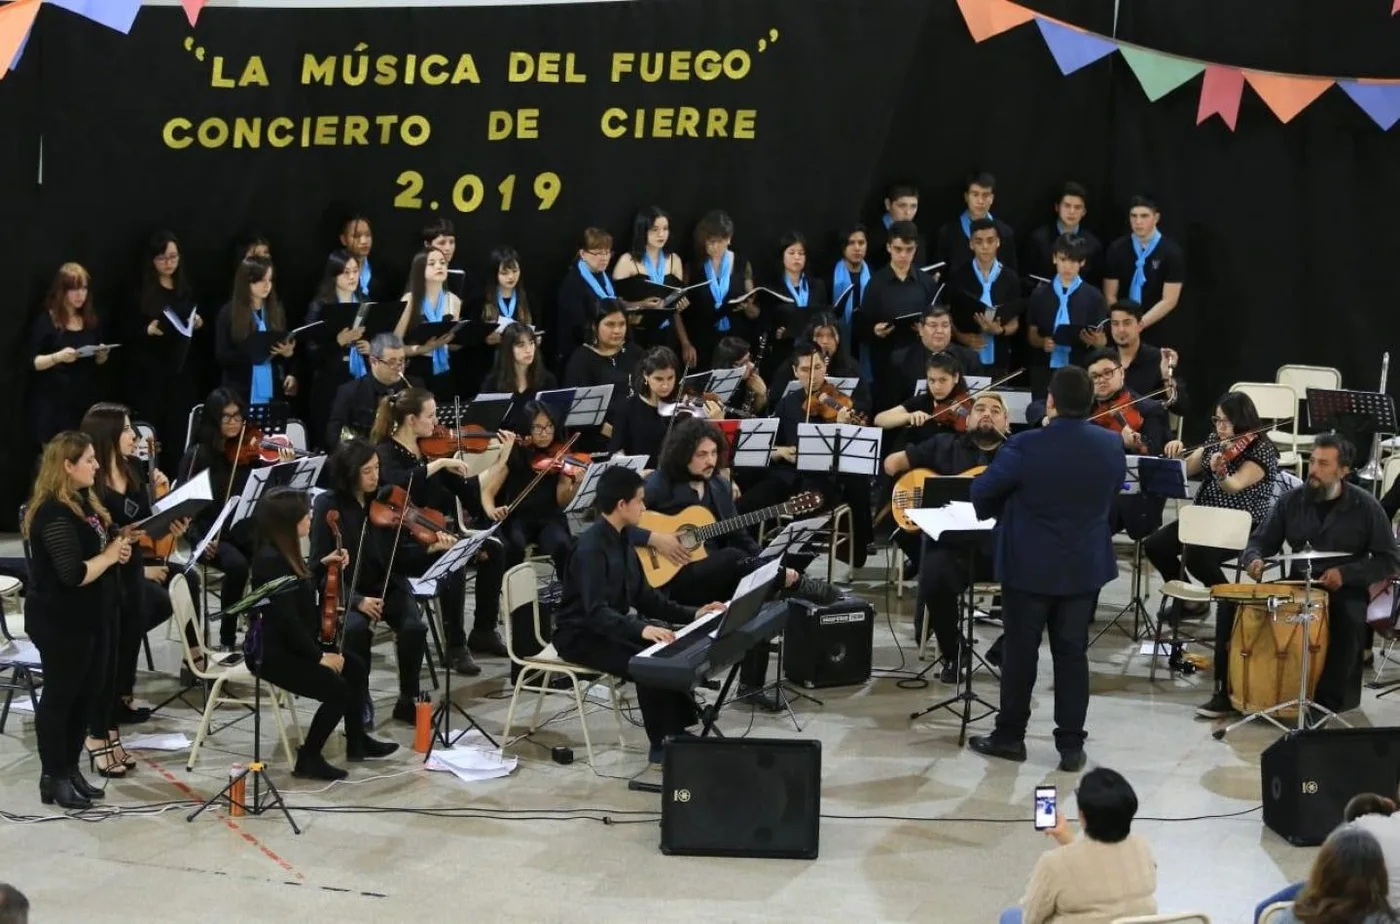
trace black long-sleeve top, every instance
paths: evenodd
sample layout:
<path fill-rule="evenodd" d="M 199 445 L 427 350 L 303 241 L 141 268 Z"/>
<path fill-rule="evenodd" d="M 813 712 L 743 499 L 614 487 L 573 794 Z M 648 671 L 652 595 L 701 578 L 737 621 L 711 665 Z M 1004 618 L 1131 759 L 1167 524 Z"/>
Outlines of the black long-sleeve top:
<path fill-rule="evenodd" d="M 30 552 L 29 580 L 26 589 L 26 616 L 35 625 L 42 623 L 49 628 L 67 631 L 91 631 L 114 614 L 119 592 L 118 573 L 111 567 L 90 584 L 83 585 L 87 561 L 102 552 L 114 531 L 104 525 L 91 505 L 86 488 L 77 494 L 82 516 L 55 498 L 45 499 L 34 512 L 29 532 Z"/>
<path fill-rule="evenodd" d="M 608 421 L 613 419 L 629 396 L 633 373 L 641 357 L 638 348 L 625 346 L 617 353 L 605 357 L 587 345 L 577 347 L 570 357 L 562 378 L 562 388 L 572 388 L 610 384 L 614 386 L 609 406 Z"/>
<path fill-rule="evenodd" d="M 1331 502 L 1315 502 L 1307 486 L 1292 489 L 1279 499 L 1270 515 L 1252 534 L 1239 560 L 1247 566 L 1257 559 L 1278 554 L 1285 540 L 1292 550 L 1300 550 L 1307 544 L 1320 551 L 1348 552 L 1350 557 L 1314 563 L 1314 576 L 1334 567 L 1341 571 L 1344 589 L 1361 590 L 1400 571 L 1400 556 L 1389 520 L 1381 504 L 1368 491 L 1344 482 L 1341 494 Z M 1294 565 L 1289 578 L 1302 578 L 1302 563 Z"/>
<path fill-rule="evenodd" d="M 1027 289 L 1033 289 L 1038 280 L 1029 279 L 1030 274 L 1053 280 L 1057 272 L 1053 258 L 1053 245 L 1061 234 L 1058 223 L 1053 222 L 1038 228 L 1028 235 L 1021 266 L 1027 279 Z M 1101 279 L 1103 249 L 1100 240 L 1081 224 L 1075 232 L 1086 248 L 1087 258 L 1080 272 L 1085 279 Z"/>
<path fill-rule="evenodd" d="M 626 643 L 643 642 L 641 633 L 650 620 L 670 624 L 688 623 L 694 619 L 697 609 L 676 603 L 649 586 L 643 576 L 639 559 L 626 531 L 618 531 L 606 519 L 600 518 L 578 538 L 564 581 L 560 605 L 555 615 L 557 632 L 588 632 Z M 630 613 L 634 606 L 640 616 Z"/>
<path fill-rule="evenodd" d="M 125 493 L 119 493 L 111 486 L 99 486 L 94 489 L 111 516 L 114 530 L 119 530 L 151 515 L 151 505 L 146 481 L 133 469 L 128 479 Z M 123 607 L 137 605 L 140 583 L 144 578 L 144 559 L 140 549 L 133 549 L 133 553 L 126 564 L 117 566 Z"/>
<path fill-rule="evenodd" d="M 573 352 L 588 342 L 590 335 L 590 325 L 601 300 L 581 275 L 576 258 L 569 266 L 562 279 L 557 293 L 554 342 L 556 346 L 554 355 L 558 368 L 562 369 Z M 593 274 L 602 288 L 607 274 Z"/>
<path fill-rule="evenodd" d="M 30 378 L 28 405 L 30 431 L 36 442 L 44 443 L 61 431 L 77 428 L 84 414 L 97 398 L 98 369 L 95 357 L 80 358 L 71 363 L 58 363 L 43 371 L 33 370 L 33 360 L 39 356 L 56 353 L 64 349 L 98 345 L 103 341 L 102 332 L 96 325 L 76 331 L 57 328 L 47 313 L 42 313 L 35 320 L 31 329 L 27 353 Z"/>
<path fill-rule="evenodd" d="M 887 266 L 874 273 L 867 288 L 860 316 L 860 338 L 864 349 L 869 349 L 873 371 L 878 381 L 886 376 L 891 357 L 896 351 L 919 342 L 915 330 L 918 316 L 934 299 L 940 286 L 931 277 L 915 267 L 901 280 L 891 267 Z M 874 327 L 882 323 L 893 324 L 893 329 L 884 337 L 875 336 Z M 890 390 L 887 386 L 881 386 L 881 394 Z"/>
<path fill-rule="evenodd" d="M 387 385 L 382 383 L 371 373 L 341 385 L 336 391 L 324 436 L 327 449 L 331 451 L 341 443 L 343 431 L 348 430 L 358 437 L 368 438 L 374 422 L 380 400 L 405 388 L 402 380 L 397 380 Z M 410 378 L 409 382 L 413 387 L 422 384 L 417 380 Z"/>
<path fill-rule="evenodd" d="M 661 471 L 655 471 L 645 480 L 645 502 L 647 509 L 667 515 L 674 515 L 691 506 L 703 506 L 719 521 L 732 519 L 738 516 L 730 484 L 725 478 L 715 475 L 704 484 L 703 495 L 698 496 L 689 482 L 677 482 Z M 705 540 L 706 549 L 711 551 L 723 548 L 736 548 L 750 556 L 757 556 L 761 550 L 758 544 L 748 530 L 741 529 Z"/>
<path fill-rule="evenodd" d="M 180 483 L 188 482 L 205 470 L 209 470 L 212 501 L 193 516 L 187 536 L 192 544 L 197 545 L 210 530 L 229 497 L 236 497 L 240 495 L 247 481 L 250 466 L 239 464 L 235 471 L 223 453 L 211 453 L 203 444 L 195 443 L 187 449 L 180 463 L 175 479 Z"/>
<path fill-rule="evenodd" d="M 524 405 L 535 398 L 540 391 L 554 390 L 559 387 L 556 377 L 549 370 L 539 369 L 538 388 L 515 391 L 513 385 L 502 387 L 489 372 L 481 384 L 478 394 L 510 394 L 513 400 L 510 408 L 502 421 L 501 429 L 510 430 L 522 435 L 528 435 L 533 422 L 525 414 Z"/>
<path fill-rule="evenodd" d="M 287 361 L 281 357 L 273 356 L 265 349 L 258 346 L 262 339 L 250 336 L 241 341 L 234 341 L 231 319 L 232 309 L 231 303 L 226 303 L 218 312 L 215 322 L 215 358 L 222 370 L 222 384 L 238 390 L 246 399 L 251 391 L 253 366 L 268 361 L 271 356 L 273 397 L 280 400 L 283 396 L 283 379 L 292 373 Z"/>
<path fill-rule="evenodd" d="M 429 459 L 417 457 L 394 439 L 388 437 L 376 446 L 381 466 L 380 485 L 408 487 L 411 478 L 410 497 L 414 504 L 440 511 L 450 520 L 456 520 L 456 501 L 461 500 L 465 509 L 470 510 L 480 503 L 479 488 L 475 478 L 465 479 L 447 472 L 440 472 L 429 477 L 427 471 Z"/>
<path fill-rule="evenodd" d="M 280 551 L 265 543 L 255 553 L 250 564 L 251 588 L 283 576 L 294 576 L 299 578 L 293 587 L 274 596 L 264 608 L 261 626 L 261 660 L 300 661 L 312 667 L 320 663 L 323 650 L 319 642 L 320 617 L 316 587 L 324 577 L 324 568 L 318 565 L 306 579 L 297 575 Z M 250 659 L 252 669 L 256 670 L 260 662 Z"/>
<path fill-rule="evenodd" d="M 386 575 L 389 571 L 392 556 L 392 573 L 397 578 L 419 576 L 430 566 L 430 557 L 423 546 L 404 533 L 395 552 L 395 530 L 370 524 L 364 527 L 369 510 L 354 497 L 345 497 L 335 491 L 327 491 L 318 496 L 313 504 L 309 560 L 317 562 L 336 550 L 335 540 L 326 520 L 326 514 L 333 510 L 340 514 L 339 528 L 344 549 L 350 554 L 350 564 L 342 579 L 342 586 L 347 586 L 353 580 L 355 585 L 351 590 L 349 604 L 352 609 L 365 597 L 379 598 L 383 595 Z"/>
<path fill-rule="evenodd" d="M 948 279 L 953 272 L 974 258 L 971 248 L 968 235 L 963 232 L 960 215 L 942 226 L 938 232 L 935 258 L 948 264 L 941 270 L 943 279 Z M 1014 231 L 1010 225 L 999 219 L 993 219 L 1000 241 L 996 259 L 1015 271 L 1018 267 Z"/>
<path fill-rule="evenodd" d="M 796 446 L 798 423 L 808 422 L 808 416 L 804 411 L 807 399 L 806 392 L 800 389 L 789 394 L 780 401 L 775 414 L 779 419 L 778 431 L 775 440 L 775 446 Z M 852 404 L 854 409 L 869 418 L 872 412 L 872 407 L 869 393 L 863 382 L 858 384 L 852 395 Z M 814 417 L 810 422 L 817 423 L 829 423 Z"/>
<path fill-rule="evenodd" d="M 911 397 L 918 382 L 926 379 L 928 359 L 935 353 L 919 341 L 897 352 L 891 359 L 891 373 L 897 383 L 897 390 L 892 394 L 906 398 Z M 985 371 L 976 352 L 965 346 L 950 341 L 943 349 L 935 352 L 947 353 L 958 359 L 963 375 L 982 375 Z"/>
<path fill-rule="evenodd" d="M 649 404 L 639 395 L 633 395 L 624 402 L 612 419 L 613 431 L 607 446 L 607 452 L 647 456 L 646 469 L 655 468 L 663 441 L 673 418 L 660 415 L 658 407 Z"/>
<path fill-rule="evenodd" d="M 1144 342 L 1141 343 L 1132 363 L 1124 366 L 1125 383 L 1128 388 L 1140 395 L 1146 395 L 1158 390 L 1164 386 L 1160 367 L 1161 359 L 1161 349 Z M 1188 395 L 1183 381 L 1179 373 L 1174 371 L 1175 396 L 1173 401 L 1166 405 L 1169 411 L 1183 417 L 1189 410 Z M 1165 396 L 1161 396 L 1161 399 L 1165 405 Z"/>
<path fill-rule="evenodd" d="M 1002 444 L 998 444 L 989 450 L 978 447 L 969 434 L 943 432 L 911 445 L 906 452 L 911 468 L 928 468 L 940 475 L 956 476 L 972 468 L 990 464 Z"/>

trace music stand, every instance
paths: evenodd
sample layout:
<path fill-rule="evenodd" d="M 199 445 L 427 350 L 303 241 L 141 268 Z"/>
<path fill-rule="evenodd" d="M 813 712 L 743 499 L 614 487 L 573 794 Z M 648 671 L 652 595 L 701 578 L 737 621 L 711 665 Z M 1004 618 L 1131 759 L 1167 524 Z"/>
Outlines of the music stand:
<path fill-rule="evenodd" d="M 1377 392 L 1306 388 L 1306 395 L 1309 424 L 1314 431 L 1333 430 L 1346 436 L 1358 449 L 1367 442 L 1372 444 L 1371 460 L 1356 472 L 1358 478 L 1373 482 L 1378 492 L 1380 487 L 1381 471 L 1376 463 L 1378 443 L 1381 433 L 1394 433 L 1397 428 L 1394 400 L 1390 395 Z"/>
<path fill-rule="evenodd" d="M 854 391 L 860 381 L 858 377 L 843 377 L 827 376 L 825 380 L 833 385 L 846 397 L 852 397 Z M 789 381 L 781 397 L 785 397 L 789 394 L 803 390 L 803 387 L 797 380 Z"/>
<path fill-rule="evenodd" d="M 273 401 L 266 404 L 249 404 L 244 411 L 244 417 L 248 428 L 256 427 L 265 435 L 285 433 L 290 416 L 290 407 L 285 401 Z"/>
<path fill-rule="evenodd" d="M 742 367 L 717 369 L 704 374 L 708 377 L 699 391 L 716 395 L 722 405 L 727 405 L 745 376 L 746 370 Z M 687 382 L 694 378 L 699 376 L 687 376 Z"/>
<path fill-rule="evenodd" d="M 639 473 L 645 468 L 648 456 L 627 456 L 623 455 L 600 461 L 593 461 L 586 470 L 583 479 L 573 497 L 563 510 L 564 514 L 581 513 L 592 508 L 595 502 L 599 484 L 603 472 L 612 467 L 623 466 Z"/>
<path fill-rule="evenodd" d="M 450 658 L 444 658 L 443 662 L 444 674 L 444 692 L 442 702 L 435 708 L 432 718 L 432 732 L 424 760 L 425 764 L 439 742 L 443 747 L 450 748 L 464 735 L 474 727 L 494 746 L 498 746 L 496 741 L 473 716 L 452 700 L 451 677 L 452 671 Z M 450 548 L 416 580 L 420 582 L 435 581 L 463 568 L 472 561 L 488 540 L 492 540 L 499 523 L 487 529 L 461 539 Z M 450 738 L 451 712 L 455 709 L 467 722 L 469 727 L 454 738 Z"/>
<path fill-rule="evenodd" d="M 459 427 L 475 425 L 493 433 L 500 430 L 514 403 L 514 396 L 507 394 L 478 395 L 476 399 L 461 408 L 456 416 L 456 420 L 448 425 Z"/>
<path fill-rule="evenodd" d="M 779 427 L 778 418 L 749 418 L 738 421 L 737 434 L 734 444 L 731 463 L 732 467 L 742 467 L 765 468 L 771 464 L 772 451 Z"/>
<path fill-rule="evenodd" d="M 828 424 L 797 423 L 796 470 L 837 474 L 851 474 L 875 477 L 881 473 L 880 449 L 883 433 L 881 428 L 860 426 L 853 424 Z"/>
<path fill-rule="evenodd" d="M 536 399 L 556 408 L 565 408 L 559 415 L 565 428 L 600 427 L 606 418 L 614 388 L 612 384 L 599 385 L 538 392 Z"/>
<path fill-rule="evenodd" d="M 832 517 L 829 513 L 819 516 L 790 522 L 774 537 L 767 544 L 759 553 L 757 557 L 761 562 L 773 558 L 800 554 L 805 547 L 826 525 Z"/>

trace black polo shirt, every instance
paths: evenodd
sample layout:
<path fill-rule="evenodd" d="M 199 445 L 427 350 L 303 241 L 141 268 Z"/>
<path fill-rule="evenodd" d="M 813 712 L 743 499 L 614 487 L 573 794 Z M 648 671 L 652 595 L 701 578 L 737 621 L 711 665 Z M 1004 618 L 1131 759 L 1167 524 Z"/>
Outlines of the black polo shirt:
<path fill-rule="evenodd" d="M 947 279 L 960 267 L 974 259 L 968 235 L 964 234 L 960 215 L 940 228 L 937 240 L 936 260 L 947 262 L 942 271 L 942 278 Z M 994 218 L 1000 242 L 997 258 L 1004 265 L 1014 270 L 1018 267 L 1014 232 L 1009 224 Z"/>
<path fill-rule="evenodd" d="M 1144 268 L 1145 281 L 1140 301 L 1144 312 L 1150 311 L 1162 298 L 1165 283 L 1184 283 L 1186 268 L 1184 251 L 1173 239 L 1163 235 L 1153 250 L 1146 258 Z M 1132 282 L 1136 266 L 1136 254 L 1133 246 L 1134 236 L 1128 235 L 1117 239 L 1108 249 L 1105 259 L 1104 279 L 1116 279 L 1119 285 L 1118 299 L 1130 299 Z M 1181 338 L 1184 328 L 1181 317 L 1183 307 L 1179 302 L 1166 319 L 1143 331 L 1143 338 L 1154 344 L 1170 346 Z"/>
<path fill-rule="evenodd" d="M 1021 267 L 1028 278 L 1031 274 L 1053 279 L 1057 273 L 1053 258 L 1053 245 L 1062 234 L 1056 221 L 1038 228 L 1028 236 Z M 1099 278 L 1103 255 L 1102 242 L 1082 224 L 1074 233 L 1081 238 L 1088 251 L 1088 257 L 1080 271 L 1085 280 Z M 1033 288 L 1036 281 L 1027 278 L 1028 288 Z"/>
<path fill-rule="evenodd" d="M 1101 323 L 1108 317 L 1107 304 L 1101 291 L 1085 281 L 1068 298 L 1070 324 L 1089 325 Z M 1036 327 L 1038 334 L 1043 337 L 1050 337 L 1054 332 L 1059 300 L 1052 285 L 1042 284 L 1029 298 L 1027 310 L 1027 322 Z M 1057 344 L 1071 346 L 1070 365 L 1081 365 L 1090 350 L 1076 339 L 1072 344 Z M 1029 354 L 1034 365 L 1048 365 L 1050 355 L 1042 350 L 1031 350 Z"/>

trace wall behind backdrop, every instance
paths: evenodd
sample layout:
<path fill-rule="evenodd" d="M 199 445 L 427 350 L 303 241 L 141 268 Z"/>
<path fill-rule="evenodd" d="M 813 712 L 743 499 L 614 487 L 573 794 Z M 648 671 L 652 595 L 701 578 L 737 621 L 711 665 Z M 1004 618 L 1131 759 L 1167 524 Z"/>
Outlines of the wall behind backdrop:
<path fill-rule="evenodd" d="M 457 222 L 459 257 L 481 279 L 490 247 L 508 242 L 522 252 L 528 289 L 551 296 L 585 225 L 600 224 L 624 239 L 634 209 L 654 202 L 675 215 L 673 241 L 687 245 L 692 224 L 708 208 L 726 208 L 737 222 L 736 246 L 761 260 L 776 260 L 776 237 L 791 227 L 807 233 L 824 274 L 835 256 L 834 230 L 853 218 L 876 219 L 882 186 L 899 177 L 923 187 L 919 224 L 930 234 L 961 209 L 960 177 L 982 168 L 998 175 L 996 213 L 1024 234 L 1048 218 L 1056 184 L 1073 177 L 1091 189 L 1089 225 L 1106 239 L 1123 234 L 1126 198 L 1149 191 L 1163 206 L 1163 230 L 1186 245 L 1189 274 L 1182 306 L 1194 335 L 1178 345 L 1192 392 L 1212 397 L 1237 378 L 1267 378 L 1285 361 L 1338 365 L 1348 385 L 1374 387 L 1382 354 L 1400 330 L 1391 308 L 1400 238 L 1400 131 L 1383 133 L 1336 89 L 1284 126 L 1247 90 L 1236 133 L 1217 121 L 1194 125 L 1199 79 L 1151 104 L 1117 55 L 1063 77 L 1032 25 L 974 45 L 954 0 L 635 0 L 631 2 L 441 8 L 206 9 L 193 31 L 178 7 L 145 7 L 128 37 L 45 5 L 19 67 L 0 82 L 0 312 L 0 389 L 15 397 L 27 386 L 26 330 L 57 264 L 75 259 L 93 270 L 98 309 L 112 321 L 131 309 L 143 245 L 156 228 L 176 231 L 207 319 L 227 300 L 236 239 L 255 228 L 272 238 L 280 294 L 296 314 L 305 305 L 346 210 L 364 210 L 374 219 L 376 271 L 401 279 L 425 219 L 442 214 Z M 1331 4 L 1316 0 L 1120 0 L 1117 37 L 1169 52 L 1286 72 L 1400 76 L 1400 24 L 1388 17 L 1389 0 Z M 1035 0 L 1025 5 L 1104 35 L 1114 31 L 1114 0 Z M 9 524 L 28 484 L 28 453 L 6 452 L 0 465 L 0 524 Z M 2 432 L 22 433 L 21 401 L 0 402 Z"/>

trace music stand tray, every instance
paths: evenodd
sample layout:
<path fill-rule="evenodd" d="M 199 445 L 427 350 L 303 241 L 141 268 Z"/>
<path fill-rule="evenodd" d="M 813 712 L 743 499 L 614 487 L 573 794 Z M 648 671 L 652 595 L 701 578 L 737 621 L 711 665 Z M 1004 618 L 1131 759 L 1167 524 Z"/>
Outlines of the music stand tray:
<path fill-rule="evenodd" d="M 853 424 L 827 424 L 799 423 L 797 427 L 797 449 L 796 468 L 800 471 L 863 475 L 869 477 L 877 477 L 881 471 L 880 449 L 884 430 L 877 427 L 864 427 Z"/>

